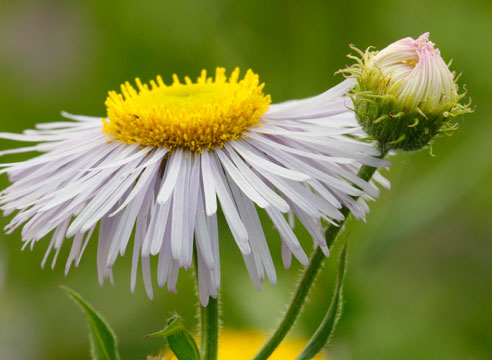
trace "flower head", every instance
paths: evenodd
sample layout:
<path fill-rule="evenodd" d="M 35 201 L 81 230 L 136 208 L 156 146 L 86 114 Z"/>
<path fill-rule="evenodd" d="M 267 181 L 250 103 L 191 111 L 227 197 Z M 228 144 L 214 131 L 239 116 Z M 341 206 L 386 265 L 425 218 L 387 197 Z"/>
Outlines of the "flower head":
<path fill-rule="evenodd" d="M 417 150 L 429 144 L 433 137 L 440 132 L 451 132 L 457 128 L 457 124 L 452 120 L 457 116 L 471 111 L 468 106 L 458 103 L 465 95 L 458 92 L 457 79 L 442 58 L 439 51 L 429 39 L 429 32 L 415 39 L 408 37 L 391 44 L 379 52 L 369 49 L 364 53 L 360 52 L 361 59 L 350 57 L 358 60 L 356 65 L 341 71 L 358 80 L 353 92 L 356 113 L 361 124 L 368 133 L 377 139 L 384 148 L 390 149 Z"/>
<path fill-rule="evenodd" d="M 249 70 L 243 79 L 239 80 L 239 68 L 235 69 L 228 79 L 223 68 L 218 68 L 214 78 L 208 77 L 205 69 L 195 83 L 187 76 L 183 85 L 175 74 L 172 85 L 165 85 L 160 75 L 155 81 L 151 80 L 149 86 L 136 79 L 138 91 L 128 82 L 121 86 L 121 94 L 111 91 L 106 102 L 108 119 L 103 119 L 103 132 L 109 135 L 113 135 L 114 139 L 129 144 L 138 143 L 144 146 L 166 147 L 170 149 L 177 147 L 199 152 L 203 148 L 210 150 L 217 146 L 222 147 L 227 140 L 238 139 L 245 130 L 256 125 L 271 103 L 270 96 L 263 93 L 264 84 L 260 85 L 258 76 Z"/>
<path fill-rule="evenodd" d="M 63 115 L 73 121 L 38 124 L 36 130 L 27 130 L 22 134 L 0 133 L 0 138 L 40 143 L 34 146 L 0 152 L 0 155 L 36 151 L 45 153 L 28 161 L 0 165 L 13 184 L 1 193 L 0 204 L 6 215 L 18 211 L 6 229 L 9 233 L 22 226 L 23 247 L 32 247 L 45 236 L 52 234 L 43 264 L 54 249 L 53 267 L 63 245 L 69 242 L 71 247 L 66 266 L 67 273 L 73 263 L 78 264 L 95 229 L 99 225 L 98 256 L 98 274 L 100 282 L 112 276 L 112 268 L 119 254 L 123 255 L 133 242 L 132 289 L 134 288 L 138 265 L 141 260 L 144 281 L 148 294 L 152 296 L 150 256 L 158 256 L 157 281 L 161 287 L 167 283 L 169 291 L 175 291 L 179 269 L 190 267 L 196 248 L 200 299 L 206 305 L 210 296 L 216 296 L 220 281 L 219 245 L 217 215 L 219 204 L 236 243 L 242 254 L 254 285 L 259 289 L 266 275 L 272 284 L 276 283 L 276 274 L 257 210 L 263 208 L 280 234 L 284 263 L 289 265 L 291 253 L 304 265 L 308 262 L 307 256 L 283 214 L 293 212 L 310 233 L 317 244 L 328 254 L 328 249 L 322 231 L 322 221 L 334 223 L 344 218 L 339 208 L 346 205 L 357 218 L 364 218 L 367 207 L 363 201 L 354 201 L 357 196 L 378 197 L 378 188 L 357 178 L 356 173 L 362 164 L 378 167 L 387 166 L 388 162 L 378 159 L 379 151 L 370 145 L 353 139 L 361 131 L 352 112 L 346 108 L 352 104 L 345 95 L 353 85 L 352 79 L 314 98 L 272 105 L 256 75 L 249 70 L 241 81 L 237 69 L 227 79 L 223 69 L 218 68 L 214 78 L 202 73 L 195 84 L 187 77 L 183 85 L 176 79 L 167 87 L 159 77 L 148 86 L 137 80 L 137 91 L 128 82 L 121 87 L 122 94 L 110 92 L 107 102 L 108 118 Z"/>

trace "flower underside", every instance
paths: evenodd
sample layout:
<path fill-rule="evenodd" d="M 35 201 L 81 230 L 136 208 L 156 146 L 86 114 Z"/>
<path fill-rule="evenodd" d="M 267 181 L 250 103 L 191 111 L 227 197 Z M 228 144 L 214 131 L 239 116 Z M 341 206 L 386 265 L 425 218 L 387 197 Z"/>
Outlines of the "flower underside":
<path fill-rule="evenodd" d="M 199 152 L 204 148 L 210 150 L 217 146 L 221 148 L 225 141 L 239 139 L 247 129 L 258 125 L 260 118 L 267 110 L 271 102 L 270 96 L 263 93 L 264 84 L 260 84 L 258 75 L 248 70 L 243 79 L 239 80 L 239 68 L 235 69 L 228 78 L 224 68 L 216 68 L 215 78 L 207 77 L 207 72 L 203 69 L 195 84 L 188 76 L 182 84 L 175 74 L 172 85 L 166 85 L 160 76 L 150 82 L 150 86 L 136 79 L 137 90 L 128 81 L 121 86 L 121 94 L 111 90 L 106 101 L 107 118 L 103 120 L 103 132 L 114 137 L 114 139 L 128 144 L 139 143 L 145 146 L 152 146 L 172 148 L 180 147 Z"/>

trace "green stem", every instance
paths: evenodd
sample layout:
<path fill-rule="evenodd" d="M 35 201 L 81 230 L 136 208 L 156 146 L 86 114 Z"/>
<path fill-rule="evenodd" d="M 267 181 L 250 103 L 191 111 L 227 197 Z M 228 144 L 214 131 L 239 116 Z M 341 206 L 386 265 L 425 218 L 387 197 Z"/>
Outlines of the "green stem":
<path fill-rule="evenodd" d="M 203 360 L 216 360 L 218 355 L 219 318 L 219 297 L 216 299 L 210 297 L 208 305 L 204 307 L 200 304 L 200 349 Z"/>
<path fill-rule="evenodd" d="M 319 247 L 317 247 L 311 257 L 309 265 L 304 271 L 300 281 L 286 312 L 284 314 L 280 323 L 275 331 L 254 358 L 254 360 L 264 360 L 268 358 L 278 346 L 285 337 L 294 324 L 301 311 L 306 298 L 324 260 L 325 256 Z M 326 236 L 328 248 L 330 247 L 339 231 L 340 231 L 340 227 L 330 226 L 327 231 Z"/>
<path fill-rule="evenodd" d="M 304 304 L 311 288 L 322 265 L 325 257 L 320 248 L 318 246 L 313 253 L 309 264 L 305 269 L 292 299 L 277 328 L 256 355 L 253 360 L 266 360 L 270 356 L 285 337 L 294 324 L 302 310 Z M 339 227 L 329 226 L 325 234 L 326 241 L 329 249 L 341 230 L 350 212 L 348 208 L 344 207 L 340 210 L 344 216 L 344 220 L 340 222 Z M 377 169 L 369 166 L 363 165 L 357 176 L 363 180 L 369 181 Z M 387 154 L 383 153 L 381 159 Z"/>
<path fill-rule="evenodd" d="M 204 307 L 199 302 L 199 315 L 198 313 L 199 321 L 200 345 L 201 360 L 217 360 L 218 354 L 219 321 L 220 313 L 219 307 L 220 295 L 219 292 L 216 299 L 210 297 L 208 305 Z M 194 250 L 194 258 L 196 278 L 196 293 L 198 294 L 199 281 L 198 268 L 197 249 Z"/>
<path fill-rule="evenodd" d="M 340 256 L 339 266 L 336 284 L 333 293 L 333 297 L 327 312 L 322 322 L 306 346 L 296 360 L 309 360 L 316 356 L 326 344 L 329 340 L 334 330 L 341 315 L 342 301 L 342 289 L 345 273 L 346 261 L 347 243 L 345 243 Z"/>

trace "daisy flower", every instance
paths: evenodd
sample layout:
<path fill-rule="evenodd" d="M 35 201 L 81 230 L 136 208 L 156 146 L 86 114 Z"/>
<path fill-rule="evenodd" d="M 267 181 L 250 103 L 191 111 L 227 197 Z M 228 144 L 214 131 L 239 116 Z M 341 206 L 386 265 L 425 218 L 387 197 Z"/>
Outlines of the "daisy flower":
<path fill-rule="evenodd" d="M 63 114 L 69 121 L 40 124 L 22 134 L 0 133 L 2 139 L 38 143 L 34 146 L 3 151 L 0 155 L 36 151 L 44 154 L 27 161 L 1 164 L 0 173 L 7 173 L 12 184 L 0 194 L 0 205 L 6 216 L 16 213 L 6 230 L 9 234 L 22 225 L 23 248 L 33 248 L 38 241 L 51 234 L 43 265 L 54 251 L 53 266 L 63 245 L 68 243 L 71 247 L 65 269 L 78 264 L 95 230 L 99 227 L 97 259 L 99 281 L 112 280 L 112 268 L 117 258 L 133 246 L 131 289 L 135 288 L 137 270 L 140 261 L 147 294 L 152 297 L 150 257 L 157 256 L 157 282 L 162 288 L 166 283 L 170 291 L 175 291 L 180 268 L 190 268 L 196 250 L 200 300 L 205 306 L 210 296 L 216 297 L 220 282 L 219 239 L 217 216 L 219 205 L 235 241 L 241 252 L 254 285 L 259 289 L 266 275 L 272 284 L 276 284 L 276 273 L 257 209 L 263 208 L 280 235 L 284 263 L 289 265 L 291 253 L 303 264 L 308 264 L 308 258 L 286 218 L 289 212 L 295 215 L 328 256 L 328 250 L 322 231 L 322 221 L 335 224 L 344 219 L 339 208 L 347 206 L 356 218 L 363 218 L 368 209 L 363 200 L 355 201 L 357 196 L 378 197 L 378 188 L 357 178 L 356 173 L 362 164 L 378 167 L 388 166 L 388 162 L 377 158 L 380 152 L 371 145 L 354 139 L 362 132 L 350 108 L 351 100 L 344 95 L 355 85 L 351 78 L 317 97 L 273 105 L 257 75 L 249 69 L 241 80 L 238 68 L 227 77 L 224 68 L 217 68 L 213 78 L 204 69 L 195 83 L 188 76 L 181 82 L 175 74 L 171 84 L 165 84 L 160 76 L 146 85 L 136 78 L 136 88 L 127 82 L 121 86 L 121 92 L 111 91 L 106 101 L 107 118 Z"/>

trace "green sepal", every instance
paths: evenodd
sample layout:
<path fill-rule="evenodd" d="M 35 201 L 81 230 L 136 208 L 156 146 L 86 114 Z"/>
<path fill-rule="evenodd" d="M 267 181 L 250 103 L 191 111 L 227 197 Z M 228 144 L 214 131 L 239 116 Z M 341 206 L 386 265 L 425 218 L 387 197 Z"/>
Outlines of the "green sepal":
<path fill-rule="evenodd" d="M 174 315 L 168 320 L 165 328 L 157 332 L 145 336 L 148 338 L 162 337 L 167 339 L 170 348 L 179 360 L 200 360 L 200 354 L 198 348 L 194 339 L 185 328 L 182 320 L 178 315 Z"/>
<path fill-rule="evenodd" d="M 80 307 L 88 318 L 90 332 L 89 333 L 91 348 L 91 355 L 93 360 L 119 360 L 120 358 L 117 348 L 117 341 L 113 331 L 99 313 L 78 294 L 69 288 L 64 286 L 60 286 Z"/>
<path fill-rule="evenodd" d="M 424 114 L 417 110 L 405 112 L 397 110 L 399 106 L 394 99 L 387 98 L 376 101 L 367 98 L 363 95 L 353 96 L 354 104 L 354 109 L 359 123 L 363 128 L 365 132 L 377 140 L 386 151 L 394 149 L 400 149 L 406 151 L 414 151 L 419 150 L 429 145 L 435 136 L 450 129 L 456 129 L 453 121 L 443 115 L 445 111 L 437 111 L 433 113 Z M 354 92 L 358 91 L 354 88 Z"/>

